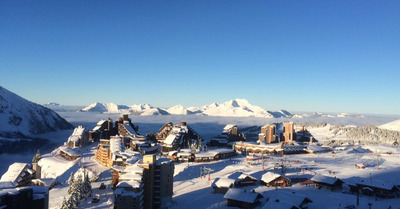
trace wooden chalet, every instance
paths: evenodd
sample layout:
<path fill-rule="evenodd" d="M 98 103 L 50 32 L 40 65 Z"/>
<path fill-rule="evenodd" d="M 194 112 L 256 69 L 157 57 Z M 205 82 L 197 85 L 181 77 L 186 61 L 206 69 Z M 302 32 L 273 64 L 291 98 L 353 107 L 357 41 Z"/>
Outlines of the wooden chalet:
<path fill-rule="evenodd" d="M 213 182 L 212 186 L 215 192 L 215 193 L 219 193 L 224 194 L 231 188 L 234 186 L 235 182 L 235 180 L 234 179 L 224 178 L 220 178 L 218 179 L 217 179 Z"/>
<path fill-rule="evenodd" d="M 79 127 L 75 128 L 71 136 L 68 138 L 67 145 L 72 149 L 79 147 L 82 147 L 88 144 L 89 140 L 89 131 L 85 128 L 82 126 L 77 126 Z"/>
<path fill-rule="evenodd" d="M 12 163 L 8 168 L 7 172 L 2 175 L 0 179 L 0 182 L 7 182 L 18 187 L 30 185 L 31 184 L 31 180 L 35 171 L 29 168 L 29 165 L 26 163 Z"/>
<path fill-rule="evenodd" d="M 218 153 L 216 157 L 218 159 L 225 159 L 229 158 L 234 157 L 236 153 L 235 152 L 233 149 L 222 148 L 220 149 L 216 149 L 211 151 L 216 152 Z"/>
<path fill-rule="evenodd" d="M 360 179 L 359 181 L 355 182 L 352 184 L 348 184 L 350 188 L 350 189 L 353 193 L 357 193 L 359 190 L 363 195 L 374 196 L 384 198 L 396 198 L 400 197 L 400 188 L 397 186 L 393 184 L 387 184 L 386 182 L 375 180 L 370 180 Z"/>
<path fill-rule="evenodd" d="M 252 176 L 245 174 L 242 173 L 237 179 L 235 183 L 235 187 L 251 186 L 256 184 L 258 181 L 258 179 Z"/>
<path fill-rule="evenodd" d="M 271 187 L 269 186 L 276 187 L 287 187 L 291 185 L 291 180 L 279 174 L 271 172 L 266 172 L 268 173 L 263 174 L 261 179 L 261 183 L 266 186 Z"/>
<path fill-rule="evenodd" d="M 213 161 L 218 160 L 218 152 L 210 151 L 206 151 L 208 152 L 204 152 L 196 153 L 195 156 L 194 161 L 197 162 L 209 162 Z"/>
<path fill-rule="evenodd" d="M 318 175 L 316 175 L 311 179 L 314 183 L 316 188 L 320 189 L 321 188 L 325 188 L 332 191 L 337 190 L 342 188 L 343 181 L 341 179 L 333 177 Z"/>
<path fill-rule="evenodd" d="M 227 205 L 229 206 L 243 208 L 253 208 L 259 205 L 262 194 L 258 193 L 253 190 L 251 191 L 247 191 L 242 189 L 236 188 L 230 188 L 224 196 L 224 197 L 227 201 Z"/>
<path fill-rule="evenodd" d="M 60 154 L 61 156 L 70 161 L 78 159 L 78 158 L 82 156 L 75 150 L 77 149 L 72 149 L 66 146 L 62 146 L 59 148 Z"/>

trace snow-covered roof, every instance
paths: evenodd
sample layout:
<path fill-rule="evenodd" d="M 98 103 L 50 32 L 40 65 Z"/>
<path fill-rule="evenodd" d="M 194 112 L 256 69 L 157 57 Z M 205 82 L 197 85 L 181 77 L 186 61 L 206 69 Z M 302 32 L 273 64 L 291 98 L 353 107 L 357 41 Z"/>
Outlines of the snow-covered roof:
<path fill-rule="evenodd" d="M 119 176 L 119 178 L 120 181 L 136 181 L 141 182 L 143 177 L 142 176 L 142 175 L 135 173 L 126 173 Z"/>
<path fill-rule="evenodd" d="M 60 150 L 67 154 L 71 156 L 81 156 L 79 153 L 72 149 L 66 146 L 60 146 L 60 148 L 59 146 Z"/>
<path fill-rule="evenodd" d="M 5 189 L 11 188 L 15 188 L 17 186 L 14 182 L 10 181 L 0 181 L 0 190 Z"/>
<path fill-rule="evenodd" d="M 141 185 L 142 184 L 137 181 L 122 181 L 118 183 L 116 187 L 119 188 L 140 188 Z"/>
<path fill-rule="evenodd" d="M 139 174 L 143 174 L 144 170 L 144 168 L 140 167 L 137 165 L 131 165 L 133 166 L 128 166 L 122 171 L 125 173 L 132 173 Z"/>
<path fill-rule="evenodd" d="M 193 153 L 183 152 L 178 152 L 177 156 L 179 157 L 184 156 L 191 156 L 192 154 Z"/>
<path fill-rule="evenodd" d="M 260 194 L 256 192 L 248 191 L 242 189 L 236 188 L 230 188 L 226 194 L 224 196 L 225 199 L 230 199 L 242 202 L 250 203 L 254 203 Z"/>
<path fill-rule="evenodd" d="M 209 150 L 211 151 L 218 152 L 220 154 L 225 154 L 234 152 L 234 150 L 232 149 L 225 148 L 221 148 L 219 149 Z"/>
<path fill-rule="evenodd" d="M 100 120 L 97 124 L 97 126 L 101 126 L 105 121 L 106 123 L 106 120 Z"/>
<path fill-rule="evenodd" d="M 127 188 L 117 188 L 114 192 L 115 195 L 126 196 L 133 197 L 135 198 L 141 196 L 143 193 L 143 191 L 138 192 L 132 191 L 127 190 Z"/>
<path fill-rule="evenodd" d="M 172 160 L 168 158 L 163 158 L 165 157 L 157 159 L 156 165 L 157 164 L 158 165 L 167 164 L 172 162 Z"/>
<path fill-rule="evenodd" d="M 134 135 L 136 132 L 132 127 L 130 124 L 122 124 L 125 128 L 130 134 Z"/>
<path fill-rule="evenodd" d="M 258 179 L 250 175 L 242 173 L 238 178 L 240 180 L 245 179 L 247 177 L 257 180 L 255 179 Z"/>
<path fill-rule="evenodd" d="M 87 132 L 86 128 L 82 127 L 83 126 L 78 126 L 78 127 L 74 129 L 74 131 L 72 135 L 78 136 L 82 136 L 83 135 L 86 130 Z"/>
<path fill-rule="evenodd" d="M 289 206 L 293 206 L 300 207 L 300 206 L 304 207 L 305 206 L 301 204 L 304 202 L 304 204 L 311 203 L 312 203 L 312 200 L 303 195 L 284 191 L 282 190 L 271 191 L 266 195 L 269 199 L 266 205 L 271 206 L 269 207 L 264 206 L 262 209 L 273 208 L 292 209 L 292 207 L 287 207 Z M 279 202 L 276 201 L 278 198 Z M 282 204 L 277 204 L 277 203 L 281 203 Z M 277 207 L 272 207 L 272 206 L 276 206 Z"/>
<path fill-rule="evenodd" d="M 269 183 L 280 177 L 281 177 L 281 175 L 276 173 L 270 172 L 266 172 L 268 173 L 263 174 L 261 180 L 266 183 Z"/>
<path fill-rule="evenodd" d="M 337 181 L 339 180 L 341 181 L 340 179 L 332 177 L 320 175 L 316 175 L 312 178 L 311 179 L 312 181 L 317 182 L 329 184 L 333 184 Z"/>
<path fill-rule="evenodd" d="M 178 135 L 173 134 L 169 134 L 165 140 L 164 141 L 165 144 L 172 145 L 175 140 L 178 136 Z"/>
<path fill-rule="evenodd" d="M 179 151 L 170 151 L 169 153 L 168 151 L 168 156 L 172 156 L 178 152 Z"/>
<path fill-rule="evenodd" d="M 210 151 L 206 151 L 208 152 L 203 152 L 197 153 L 196 152 L 195 157 L 215 157 L 218 153 L 219 152 Z"/>
<path fill-rule="evenodd" d="M 377 180 L 365 180 L 362 182 L 358 182 L 357 184 L 371 187 L 376 188 L 384 189 L 387 190 L 391 190 L 396 186 L 392 184 L 388 184 L 385 182 Z"/>
<path fill-rule="evenodd" d="M 80 138 L 81 137 L 73 135 L 68 138 L 68 142 L 79 142 Z"/>
<path fill-rule="evenodd" d="M 4 173 L 0 180 L 0 181 L 4 181 L 19 182 L 18 179 L 23 172 L 28 168 L 28 164 L 26 163 L 14 163 L 10 165 L 6 173 Z"/>
<path fill-rule="evenodd" d="M 39 182 L 43 184 L 45 185 L 43 186 L 50 186 L 55 183 L 55 179 L 53 178 L 42 178 L 40 179 L 32 179 L 32 182 Z"/>
<path fill-rule="evenodd" d="M 231 129 L 237 125 L 234 124 L 228 124 L 223 128 L 223 132 L 227 132 Z"/>
<path fill-rule="evenodd" d="M 112 153 L 118 152 L 122 152 L 123 150 L 123 148 L 122 139 L 118 137 L 112 137 L 110 140 L 110 149 Z"/>
<path fill-rule="evenodd" d="M 234 179 L 225 178 L 222 178 L 215 180 L 216 181 L 212 184 L 215 185 L 216 187 L 223 188 L 229 188 L 234 185 L 235 181 Z"/>
<path fill-rule="evenodd" d="M 180 134 L 181 133 L 188 133 L 188 126 L 181 126 Z"/>

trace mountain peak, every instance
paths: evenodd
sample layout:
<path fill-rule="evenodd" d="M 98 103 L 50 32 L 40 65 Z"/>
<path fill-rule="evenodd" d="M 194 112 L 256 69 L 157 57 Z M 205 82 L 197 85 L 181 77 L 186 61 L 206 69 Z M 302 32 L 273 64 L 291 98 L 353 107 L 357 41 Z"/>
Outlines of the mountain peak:
<path fill-rule="evenodd" d="M 2 127 L 0 131 L 0 135 L 5 135 L 8 133 L 14 134 L 19 133 L 28 136 L 32 134 L 36 134 L 65 129 L 71 129 L 74 127 L 54 111 L 40 105 L 27 100 L 8 90 L 0 86 L 0 127 Z"/>

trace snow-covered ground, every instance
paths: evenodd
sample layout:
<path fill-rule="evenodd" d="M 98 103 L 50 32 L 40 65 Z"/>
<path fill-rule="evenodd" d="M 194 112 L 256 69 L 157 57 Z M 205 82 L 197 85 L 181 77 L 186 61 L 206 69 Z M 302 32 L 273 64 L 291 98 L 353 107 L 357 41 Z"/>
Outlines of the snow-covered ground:
<path fill-rule="evenodd" d="M 234 158 L 210 163 L 180 163 L 176 164 L 174 181 L 174 192 L 172 208 L 176 209 L 185 208 L 189 205 L 193 208 L 228 208 L 226 202 L 222 194 L 215 194 L 210 184 L 217 178 L 237 178 L 239 172 L 249 174 L 261 180 L 262 174 L 269 171 L 280 172 L 274 169 L 274 165 L 284 159 L 287 163 L 288 169 L 285 175 L 291 178 L 309 178 L 316 174 L 330 176 L 335 176 L 344 180 L 356 176 L 363 178 L 384 181 L 388 183 L 400 184 L 400 162 L 397 157 L 400 157 L 400 148 L 396 148 L 383 146 L 368 146 L 364 149 L 370 149 L 371 152 L 359 153 L 352 150 L 359 147 L 348 147 L 342 151 L 336 152 L 336 154 L 328 153 L 314 155 L 302 154 L 295 155 L 273 156 L 268 157 L 268 161 L 265 166 L 266 171 L 262 171 L 262 164 L 250 166 L 246 164 L 245 158 L 238 156 Z M 322 189 L 317 189 L 313 187 L 295 184 L 291 187 L 277 189 L 293 192 L 304 195 L 313 201 L 309 209 L 326 208 L 344 208 L 344 206 L 356 204 L 356 195 L 349 194 L 345 188 L 341 191 L 334 192 Z M 368 203 L 372 203 L 375 208 L 388 208 L 390 204 L 394 208 L 400 207 L 400 199 L 383 199 L 379 198 L 376 200 L 372 197 L 361 195 L 359 208 L 368 208 Z M 245 188 L 249 191 L 254 189 L 267 197 L 276 189 L 258 185 Z M 206 178 L 200 178 L 200 168 L 205 166 L 214 170 L 211 174 L 211 181 Z M 376 148 L 382 152 L 387 151 L 394 151 L 393 154 L 382 154 L 378 171 L 376 168 Z M 356 169 L 354 164 L 364 162 L 372 163 L 364 169 Z M 313 168 L 311 172 L 302 173 L 300 168 Z M 261 205 L 256 208 L 261 208 L 265 201 Z"/>

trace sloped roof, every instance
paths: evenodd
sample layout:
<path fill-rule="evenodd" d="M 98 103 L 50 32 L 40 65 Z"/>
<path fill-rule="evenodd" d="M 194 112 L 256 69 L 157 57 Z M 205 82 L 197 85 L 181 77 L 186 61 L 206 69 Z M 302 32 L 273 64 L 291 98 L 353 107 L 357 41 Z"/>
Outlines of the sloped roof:
<path fill-rule="evenodd" d="M 383 189 L 388 190 L 392 190 L 394 186 L 397 190 L 399 190 L 399 188 L 397 188 L 394 184 L 388 184 L 385 182 L 377 180 L 366 180 L 362 182 L 361 181 L 357 183 L 359 185 L 368 186 L 370 187 Z"/>
<path fill-rule="evenodd" d="M 282 207 L 278 204 L 276 205 L 279 206 L 282 208 L 286 208 L 286 207 L 287 206 L 292 205 L 298 207 L 300 207 L 303 202 L 306 203 L 312 203 L 313 201 L 305 196 L 301 194 L 294 193 L 281 190 L 277 190 L 275 191 L 271 191 L 266 195 L 269 199 L 268 203 L 271 202 L 276 202 L 277 198 L 281 203 L 288 203 L 286 204 L 282 204 L 282 206 L 285 206 L 285 207 Z M 272 207 L 270 208 L 274 208 L 276 207 Z"/>
<path fill-rule="evenodd" d="M 224 178 L 219 178 L 221 179 L 217 179 L 213 184 L 213 186 L 215 186 L 221 188 L 228 188 L 232 186 L 233 184 L 234 186 L 235 181 L 234 179 Z"/>
<path fill-rule="evenodd" d="M 231 129 L 237 125 L 233 124 L 227 124 L 223 129 L 224 132 L 226 132 L 230 130 Z"/>
<path fill-rule="evenodd" d="M 70 156 L 81 156 L 80 154 L 73 149 L 70 148 L 66 146 L 60 146 L 60 150 L 69 155 Z"/>
<path fill-rule="evenodd" d="M 206 151 L 208 152 L 204 152 L 196 153 L 195 156 L 198 157 L 215 157 L 218 153 L 219 152 L 211 151 Z"/>
<path fill-rule="evenodd" d="M 239 180 L 246 179 L 244 178 L 248 177 L 252 179 L 256 180 L 258 179 L 250 175 L 242 173 L 238 178 Z"/>
<path fill-rule="evenodd" d="M 165 144 L 172 145 L 174 141 L 178 136 L 179 135 L 171 134 L 169 135 L 168 135 L 166 139 L 164 141 Z"/>
<path fill-rule="evenodd" d="M 136 181 L 121 181 L 123 182 L 119 182 L 116 187 L 119 188 L 140 188 L 141 183 L 140 183 Z"/>
<path fill-rule="evenodd" d="M 110 149 L 112 153 L 118 152 L 122 152 L 123 150 L 123 148 L 122 139 L 118 137 L 114 137 L 110 139 Z"/>
<path fill-rule="evenodd" d="M 282 175 L 276 173 L 270 172 L 266 172 L 268 173 L 263 174 L 261 180 L 266 183 L 269 183 L 282 176 L 283 177 Z M 284 178 L 288 179 L 285 177 L 284 177 Z"/>
<path fill-rule="evenodd" d="M 4 173 L 0 180 L 1 181 L 5 181 L 18 182 L 18 179 L 23 172 L 28 168 L 28 164 L 26 163 L 14 163 L 10 165 L 6 173 Z"/>
<path fill-rule="evenodd" d="M 225 199 L 230 199 L 242 202 L 251 203 L 255 203 L 255 202 L 259 196 L 262 196 L 259 193 L 255 192 L 247 191 L 242 189 L 236 188 L 230 188 L 226 194 L 224 196 Z"/>
<path fill-rule="evenodd" d="M 343 181 L 337 178 L 326 176 L 320 175 L 316 175 L 312 178 L 311 179 L 312 181 L 322 183 L 330 184 L 332 185 L 336 183 L 336 181 Z"/>
<path fill-rule="evenodd" d="M 10 181 L 0 181 L 0 190 L 5 189 L 11 188 L 15 188 L 17 186 L 14 182 Z"/>

